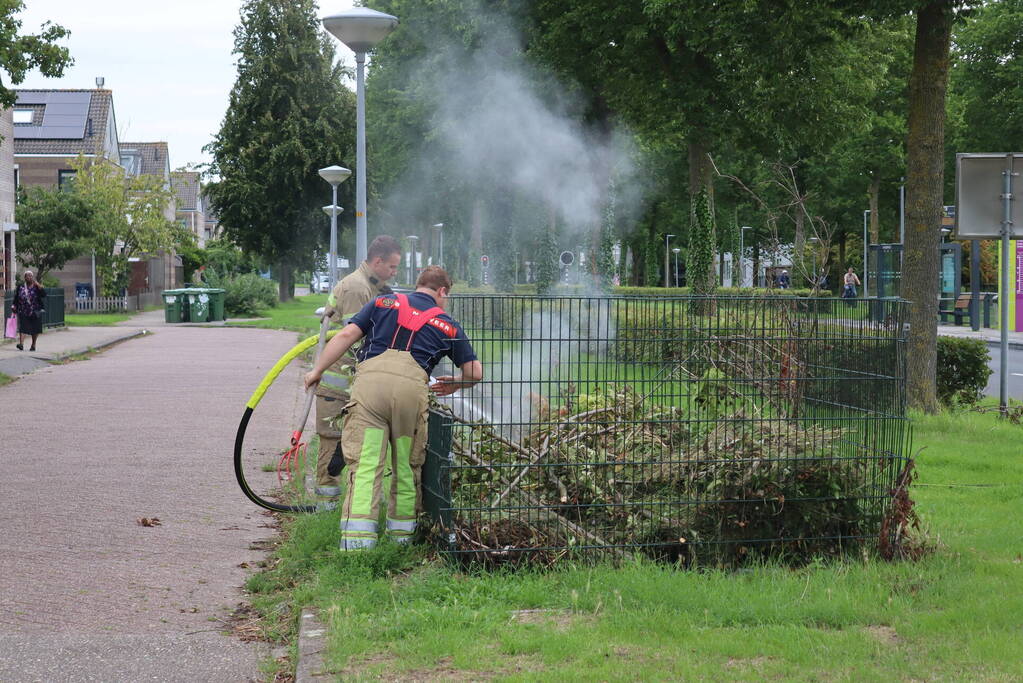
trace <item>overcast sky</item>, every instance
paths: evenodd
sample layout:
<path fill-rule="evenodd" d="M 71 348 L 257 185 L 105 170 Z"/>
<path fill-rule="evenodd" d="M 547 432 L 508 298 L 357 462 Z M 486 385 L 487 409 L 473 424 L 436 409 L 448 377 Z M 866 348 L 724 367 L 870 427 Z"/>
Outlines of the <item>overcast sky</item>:
<path fill-rule="evenodd" d="M 25 0 L 26 9 L 18 16 L 22 21 L 22 33 L 36 33 L 43 21 L 50 20 L 72 31 L 65 43 L 76 63 L 59 79 L 46 79 L 37 72 L 30 73 L 18 88 L 95 88 L 95 77 L 105 77 L 105 87 L 112 90 L 120 139 L 135 142 L 168 141 L 172 168 L 210 160 L 201 150 L 219 128 L 235 77 L 233 34 L 242 0 Z M 321 10 L 337 10 L 353 6 L 351 0 L 320 0 Z M 348 49 L 338 43 L 338 55 L 355 64 Z"/>

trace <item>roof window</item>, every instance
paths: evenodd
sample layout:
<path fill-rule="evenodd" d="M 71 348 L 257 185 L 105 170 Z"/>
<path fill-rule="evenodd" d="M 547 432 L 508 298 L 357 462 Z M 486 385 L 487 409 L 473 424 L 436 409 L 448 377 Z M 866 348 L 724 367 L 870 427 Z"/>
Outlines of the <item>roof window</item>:
<path fill-rule="evenodd" d="M 13 112 L 13 122 L 16 124 L 32 124 L 34 116 L 34 109 L 15 109 Z"/>

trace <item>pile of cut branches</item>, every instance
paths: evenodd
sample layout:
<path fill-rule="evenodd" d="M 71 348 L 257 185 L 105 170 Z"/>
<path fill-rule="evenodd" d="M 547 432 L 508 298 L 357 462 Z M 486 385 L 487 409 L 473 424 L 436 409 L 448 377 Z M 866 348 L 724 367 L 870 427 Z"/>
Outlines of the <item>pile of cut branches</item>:
<path fill-rule="evenodd" d="M 805 426 L 798 420 L 766 418 L 746 405 L 728 405 L 733 412 L 707 420 L 685 408 L 653 402 L 626 385 L 605 385 L 588 394 L 566 393 L 555 407 L 539 405 L 521 439 L 512 440 L 487 423 L 455 423 L 452 446 L 455 462 L 450 471 L 454 528 L 443 530 L 445 540 L 461 559 L 486 565 L 521 564 L 548 566 L 586 550 L 602 549 L 618 557 L 634 552 L 686 564 L 732 566 L 770 555 L 798 563 L 820 553 L 837 553 L 854 538 L 876 532 L 877 518 L 868 489 L 868 467 L 843 441 L 844 429 L 833 426 Z"/>

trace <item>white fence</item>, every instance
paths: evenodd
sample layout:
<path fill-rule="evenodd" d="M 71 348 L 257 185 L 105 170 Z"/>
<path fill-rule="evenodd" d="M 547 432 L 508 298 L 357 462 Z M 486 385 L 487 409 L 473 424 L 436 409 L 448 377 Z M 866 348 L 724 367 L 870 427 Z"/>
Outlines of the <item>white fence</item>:
<path fill-rule="evenodd" d="M 129 310 L 128 297 L 76 297 L 74 300 L 74 310 L 78 312 L 106 312 L 125 311 Z"/>

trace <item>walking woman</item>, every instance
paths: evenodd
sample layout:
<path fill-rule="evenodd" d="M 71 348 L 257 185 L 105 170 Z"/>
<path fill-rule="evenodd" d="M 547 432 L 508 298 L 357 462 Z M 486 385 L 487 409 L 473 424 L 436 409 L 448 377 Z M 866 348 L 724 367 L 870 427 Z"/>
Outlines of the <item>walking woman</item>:
<path fill-rule="evenodd" d="M 36 280 L 32 271 L 24 271 L 24 283 L 16 288 L 11 311 L 17 314 L 19 336 L 16 348 L 23 351 L 24 335 L 31 335 L 31 351 L 36 351 L 36 338 L 42 331 L 42 316 L 44 312 L 45 290 Z"/>

